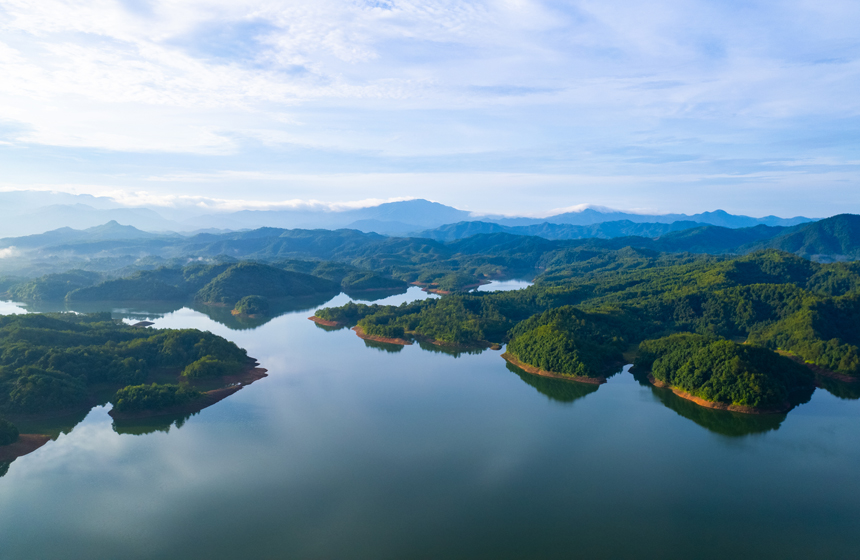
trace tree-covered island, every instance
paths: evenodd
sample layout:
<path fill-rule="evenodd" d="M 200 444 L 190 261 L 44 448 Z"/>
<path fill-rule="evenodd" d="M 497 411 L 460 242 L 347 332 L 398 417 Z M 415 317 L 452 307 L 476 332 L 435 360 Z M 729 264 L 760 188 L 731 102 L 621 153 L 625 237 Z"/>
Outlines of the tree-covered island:
<path fill-rule="evenodd" d="M 265 370 L 256 367 L 256 362 L 235 344 L 211 333 L 192 329 L 174 329 L 154 330 L 134 327 L 114 321 L 108 313 L 84 315 L 63 313 L 0 316 L 0 416 L 0 446 L 14 444 L 20 437 L 14 422 L 52 417 L 90 408 L 109 401 L 114 404 L 110 414 L 116 419 L 181 412 L 195 412 L 231 394 L 243 386 L 265 376 Z"/>
<path fill-rule="evenodd" d="M 388 339 L 428 340 L 460 347 L 481 347 L 507 343 L 506 359 L 531 373 L 599 383 L 635 357 L 637 369 L 651 372 L 653 381 L 703 405 L 748 412 L 781 411 L 808 398 L 817 376 L 829 376 L 829 380 L 860 381 L 860 270 L 855 263 L 817 263 L 773 249 L 735 258 L 672 258 L 625 249 L 610 253 L 570 254 L 567 264 L 550 267 L 530 288 L 515 291 L 457 294 L 394 306 L 351 304 L 318 310 L 313 319 L 332 327 L 357 326 L 366 334 Z"/>

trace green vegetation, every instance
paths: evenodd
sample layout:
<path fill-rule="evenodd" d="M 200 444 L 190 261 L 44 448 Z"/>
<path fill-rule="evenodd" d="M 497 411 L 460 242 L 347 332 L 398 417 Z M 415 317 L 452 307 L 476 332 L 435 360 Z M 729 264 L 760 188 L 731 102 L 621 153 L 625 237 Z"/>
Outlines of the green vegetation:
<path fill-rule="evenodd" d="M 152 383 L 151 385 L 144 384 L 126 387 L 118 391 L 112 400 L 114 410 L 122 413 L 154 410 L 159 410 L 187 404 L 201 397 L 203 393 L 185 385 L 161 384 Z"/>
<path fill-rule="evenodd" d="M 154 331 L 146 329 L 137 329 L 113 322 L 108 313 L 90 315 L 54 314 L 0 316 L 0 411 L 7 414 L 38 414 L 85 407 L 91 402 L 98 387 L 106 385 L 122 386 L 142 383 L 155 373 L 175 371 L 177 375 L 190 365 L 204 358 L 236 367 L 249 361 L 246 353 L 231 342 L 210 333 L 191 329 Z"/>
<path fill-rule="evenodd" d="M 687 366 L 691 371 L 714 366 L 708 384 L 697 384 L 686 378 L 668 381 L 695 395 L 721 402 L 766 407 L 785 400 L 793 390 L 808 386 L 809 371 L 772 352 L 779 349 L 791 352 L 808 362 L 849 376 L 860 376 L 860 267 L 855 263 L 815 263 L 788 253 L 770 250 L 731 259 L 683 255 L 666 255 L 628 248 L 612 252 L 578 249 L 555 254 L 534 286 L 518 291 L 457 294 L 395 306 L 349 304 L 339 308 L 318 310 L 318 317 L 346 324 L 359 324 L 370 334 L 427 338 L 462 346 L 482 346 L 488 342 L 509 343 L 507 351 L 526 364 L 557 373 L 596 377 L 605 375 L 622 360 L 622 353 L 642 343 L 677 333 L 694 333 L 709 341 L 700 355 Z M 747 340 L 754 346 L 740 346 L 728 340 Z"/>
<path fill-rule="evenodd" d="M 93 272 L 74 270 L 60 274 L 50 274 L 27 282 L 17 278 L 4 278 L 0 284 L 0 290 L 7 292 L 8 297 L 29 302 L 65 300 L 72 303 L 111 301 L 184 301 L 193 300 L 220 303 L 235 302 L 257 289 L 260 295 L 272 298 L 302 297 L 335 293 L 340 283 L 344 289 L 357 290 L 386 289 L 405 289 L 405 283 L 369 270 L 361 270 L 348 264 L 329 262 L 289 260 L 270 264 L 251 262 L 223 262 L 215 264 L 193 264 L 183 267 L 163 267 L 134 271 L 130 275 L 102 281 L 103 275 Z"/>
<path fill-rule="evenodd" d="M 218 377 L 238 374 L 243 369 L 244 365 L 241 361 L 226 359 L 220 359 L 212 355 L 205 355 L 184 368 L 182 375 L 187 378 Z"/>
<path fill-rule="evenodd" d="M 313 296 L 320 293 L 336 293 L 339 287 L 329 280 L 297 272 L 287 271 L 259 263 L 239 263 L 228 268 L 213 279 L 195 295 L 196 299 L 204 303 L 225 304 L 233 305 L 246 295 L 253 294 L 269 298 Z"/>
<path fill-rule="evenodd" d="M 62 301 L 70 291 L 91 286 L 99 281 L 102 277 L 98 273 L 80 270 L 72 270 L 65 273 L 57 274 L 50 274 L 15 286 L 9 290 L 9 297 L 19 301 Z"/>
<path fill-rule="evenodd" d="M 10 422 L 0 417 L 0 446 L 8 445 L 16 442 L 19 437 L 19 432 L 16 426 Z"/>
<path fill-rule="evenodd" d="M 727 340 L 720 340 L 700 335 L 681 333 L 659 339 L 642 342 L 636 362 L 637 367 L 651 371 L 654 378 L 695 396 L 712 402 L 751 407 L 779 407 L 788 402 L 791 394 L 799 390 L 808 390 L 810 394 L 814 386 L 812 371 L 788 359 L 761 347 L 738 344 Z"/>
<path fill-rule="evenodd" d="M 268 299 L 262 296 L 254 295 L 244 297 L 237 302 L 234 308 L 234 311 L 239 314 L 246 315 L 267 315 L 270 309 L 270 305 Z"/>
<path fill-rule="evenodd" d="M 512 338 L 506 350 L 520 361 L 546 371 L 576 376 L 601 377 L 613 372 L 607 370 L 607 365 L 623 365 L 622 353 L 629 344 L 618 325 L 619 318 L 609 314 L 584 312 L 570 306 L 563 306 L 534 316 L 518 324 L 511 332 Z"/>
<path fill-rule="evenodd" d="M 408 287 L 406 283 L 402 281 L 386 277 L 374 272 L 366 271 L 357 271 L 349 274 L 341 280 L 341 288 L 346 292 L 351 292 L 375 290 L 404 290 Z"/>

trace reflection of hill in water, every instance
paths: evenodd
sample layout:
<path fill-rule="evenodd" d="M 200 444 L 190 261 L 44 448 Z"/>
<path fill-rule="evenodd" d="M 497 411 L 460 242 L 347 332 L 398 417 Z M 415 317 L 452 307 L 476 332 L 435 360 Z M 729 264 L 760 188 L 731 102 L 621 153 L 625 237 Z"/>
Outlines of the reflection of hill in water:
<path fill-rule="evenodd" d="M 82 422 L 94 407 L 87 407 L 67 414 L 43 417 L 35 416 L 31 416 L 7 415 L 6 418 L 10 420 L 18 428 L 21 433 L 28 434 L 43 434 L 55 439 L 61 435 L 70 433 L 78 424 Z M 105 405 L 106 399 L 101 399 L 105 402 L 100 402 L 93 406 Z"/>
<path fill-rule="evenodd" d="M 232 314 L 232 308 L 206 305 L 196 303 L 189 305 L 192 309 L 206 315 L 211 319 L 233 330 L 251 330 L 260 327 L 275 318 L 289 313 L 310 311 L 332 299 L 330 294 L 314 296 L 299 298 L 282 298 L 269 300 L 270 308 L 267 316 L 260 317 L 237 316 Z"/>
<path fill-rule="evenodd" d="M 816 379 L 820 387 L 838 398 L 848 400 L 856 400 L 860 399 L 860 382 L 850 383 L 843 382 L 822 376 L 817 376 Z"/>
<path fill-rule="evenodd" d="M 183 301 L 109 301 L 73 303 L 67 304 L 63 302 L 32 302 L 22 305 L 27 311 L 43 313 L 54 312 L 67 312 L 71 311 L 81 313 L 110 312 L 115 319 L 141 320 L 145 318 L 161 317 L 187 307 L 204 314 L 213 320 L 233 330 L 246 330 L 258 328 L 277 317 L 288 313 L 311 310 L 331 300 L 330 294 L 316 296 L 299 298 L 283 298 L 270 300 L 270 313 L 264 317 L 233 316 L 231 307 L 211 306 Z"/>
<path fill-rule="evenodd" d="M 677 396 L 669 388 L 657 388 L 647 381 L 647 377 L 642 374 L 635 374 L 635 378 L 642 386 L 647 386 L 663 405 L 680 415 L 713 432 L 724 436 L 737 437 L 777 430 L 786 417 L 788 413 L 772 414 L 747 414 L 707 408 Z"/>
<path fill-rule="evenodd" d="M 408 290 L 408 285 L 402 288 L 383 290 L 362 291 L 356 292 L 344 291 L 345 294 L 355 301 L 363 301 L 372 302 L 387 298 L 396 295 L 406 294 Z"/>
<path fill-rule="evenodd" d="M 118 434 L 143 435 L 153 433 L 157 431 L 161 432 L 168 433 L 173 425 L 177 429 L 181 428 L 187 420 L 199 412 L 170 415 L 133 420 L 113 420 L 112 428 Z"/>
<path fill-rule="evenodd" d="M 27 311 L 40 313 L 61 312 L 93 313 L 100 312 L 111 312 L 115 318 L 125 318 L 134 319 L 141 315 L 160 316 L 177 311 L 186 304 L 181 301 L 101 301 L 97 302 L 68 303 L 62 302 L 27 302 L 22 305 Z"/>
<path fill-rule="evenodd" d="M 597 391 L 600 385 L 598 385 L 545 377 L 530 374 L 510 363 L 506 362 L 507 369 L 518 375 L 520 379 L 551 399 L 559 402 L 570 403 Z"/>
<path fill-rule="evenodd" d="M 464 349 L 437 345 L 422 341 L 418 341 L 419 347 L 423 350 L 431 352 L 449 355 L 455 357 L 455 358 L 465 354 L 468 355 L 476 355 L 480 354 L 486 350 L 485 348 L 472 348 Z"/>
<path fill-rule="evenodd" d="M 362 339 L 366 347 L 375 349 L 383 352 L 390 353 L 398 353 L 402 351 L 404 347 L 402 345 L 383 342 L 376 341 L 368 339 Z"/>

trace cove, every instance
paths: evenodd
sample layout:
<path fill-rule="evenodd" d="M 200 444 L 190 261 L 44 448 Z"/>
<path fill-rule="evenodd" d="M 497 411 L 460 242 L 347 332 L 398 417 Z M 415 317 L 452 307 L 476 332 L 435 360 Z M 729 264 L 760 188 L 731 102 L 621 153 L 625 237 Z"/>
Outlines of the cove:
<path fill-rule="evenodd" d="M 350 299 L 345 295 L 257 323 L 236 324 L 228 317 L 192 309 L 110 308 L 129 321 L 152 320 L 155 328 L 199 328 L 230 339 L 256 357 L 270 375 L 201 412 L 156 424 L 115 426 L 105 406 L 94 409 L 40 449 L 13 462 L 0 479 L 0 525 L 4 558 L 571 558 L 848 558 L 860 547 L 860 478 L 860 402 L 852 390 L 817 389 L 810 401 L 783 415 L 750 416 L 701 408 L 622 370 L 598 386 L 529 375 L 501 359 L 502 350 L 456 352 L 423 345 L 395 346 L 363 340 L 347 329 L 328 331 L 307 320 L 316 307 L 341 305 Z M 395 304 L 430 295 L 413 289 L 377 301 Z M 3 303 L 3 313 L 21 308 Z"/>

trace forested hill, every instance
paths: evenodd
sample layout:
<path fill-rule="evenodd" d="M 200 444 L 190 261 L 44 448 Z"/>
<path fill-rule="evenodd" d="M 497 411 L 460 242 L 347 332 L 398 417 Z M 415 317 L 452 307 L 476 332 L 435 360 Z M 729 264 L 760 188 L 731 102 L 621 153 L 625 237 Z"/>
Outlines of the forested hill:
<path fill-rule="evenodd" d="M 194 300 L 200 303 L 232 305 L 246 296 L 253 295 L 269 298 L 300 298 L 335 294 L 342 290 L 347 292 L 373 290 L 405 290 L 407 283 L 343 263 L 288 260 L 270 264 L 253 262 L 202 264 L 194 264 L 183 267 L 162 267 L 152 270 L 143 270 L 121 278 L 105 278 L 96 273 L 75 270 L 15 283 L 8 288 L 7 297 L 26 302 L 84 302 L 179 301 Z"/>
<path fill-rule="evenodd" d="M 505 231 L 481 234 L 445 242 L 427 238 L 388 237 L 351 230 L 285 230 L 270 228 L 219 234 L 206 233 L 188 237 L 164 236 L 101 240 L 90 239 L 56 245 L 57 236 L 45 234 L 46 245 L 24 247 L 10 246 L 6 257 L 0 260 L 0 276 L 37 277 L 52 273 L 65 273 L 73 269 L 102 273 L 108 277 L 125 277 L 143 269 L 180 268 L 193 259 L 211 264 L 251 260 L 270 264 L 286 260 L 327 261 L 352 266 L 355 271 L 373 271 L 385 277 L 428 283 L 450 274 L 468 275 L 475 279 L 552 274 L 572 264 L 589 260 L 598 255 L 629 248 L 638 251 L 637 259 L 654 260 L 657 254 L 672 254 L 674 259 L 694 258 L 688 255 L 728 255 L 747 254 L 761 249 L 776 248 L 822 262 L 860 259 L 860 217 L 848 214 L 787 228 L 762 225 L 738 229 L 708 226 L 669 232 L 655 237 L 630 236 L 607 239 L 547 239 L 538 236 L 518 235 Z M 72 284 L 86 281 L 79 276 L 66 278 Z M 637 227 L 664 227 L 657 224 L 633 224 Z M 0 287 L 11 285 L 9 281 L 1 280 Z"/>
<path fill-rule="evenodd" d="M 560 269 L 531 288 L 508 292 L 460 294 L 398 306 L 350 305 L 317 311 L 318 318 L 344 325 L 356 324 L 368 335 L 389 338 L 414 338 L 452 346 L 480 346 L 508 342 L 508 359 L 556 375 L 600 380 L 617 369 L 625 352 L 640 345 L 640 368 L 652 369 L 655 379 L 715 405 L 746 411 L 753 409 L 784 410 L 808 397 L 813 387 L 813 372 L 778 355 L 779 351 L 828 371 L 831 377 L 860 380 L 860 263 L 817 263 L 775 249 L 728 259 L 710 257 L 683 261 L 659 254 L 646 255 L 629 248 L 611 255 L 599 254 L 588 260 L 573 261 L 566 274 Z M 665 338 L 670 335 L 693 332 L 699 337 Z"/>

